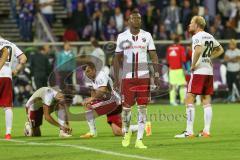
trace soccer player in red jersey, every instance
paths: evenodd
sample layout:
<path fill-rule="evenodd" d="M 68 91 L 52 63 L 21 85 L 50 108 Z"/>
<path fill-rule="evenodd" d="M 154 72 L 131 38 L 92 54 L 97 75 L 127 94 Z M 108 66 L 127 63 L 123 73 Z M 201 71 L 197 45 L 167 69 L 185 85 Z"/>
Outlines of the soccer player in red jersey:
<path fill-rule="evenodd" d="M 13 104 L 13 99 L 12 88 L 13 90 L 12 83 L 12 75 L 15 76 L 18 74 L 23 67 L 27 60 L 26 56 L 23 53 L 16 45 L 0 37 L 0 88 L 0 104 L 4 109 L 5 113 L 6 129 L 5 139 L 11 139 L 12 122 L 13 116 L 12 108 Z M 18 63 L 14 70 L 12 70 L 12 65 L 14 57 L 14 56 L 18 58 Z"/>
<path fill-rule="evenodd" d="M 149 63 L 148 56 L 153 64 L 154 72 L 154 80 L 156 85 L 159 86 L 158 58 L 156 52 L 154 43 L 152 37 L 150 33 L 141 29 L 141 17 L 140 13 L 135 9 L 131 14 L 128 21 L 129 25 L 129 29 L 124 32 L 119 34 L 117 39 L 116 54 L 114 60 L 114 87 L 119 88 L 121 78 L 121 96 L 123 108 L 122 115 L 123 125 L 124 137 L 122 141 L 122 146 L 125 147 L 129 146 L 131 137 L 131 132 L 129 129 L 131 118 L 131 108 L 137 101 L 138 109 L 138 128 L 137 139 L 135 145 L 136 148 L 148 148 L 142 142 L 147 115 L 147 105 L 149 101 L 150 97 L 150 80 L 148 64 Z M 119 77 L 120 63 L 122 63 L 122 73 L 121 77 Z"/>
<path fill-rule="evenodd" d="M 185 89 L 186 81 L 183 68 L 183 64 L 186 62 L 185 49 L 179 42 L 180 41 L 178 36 L 176 35 L 175 34 L 174 40 L 174 44 L 170 45 L 167 49 L 167 54 L 166 58 L 169 66 L 169 82 L 171 86 L 170 94 L 170 104 L 174 106 L 176 106 L 178 105 L 176 101 L 176 92 L 179 87 L 180 99 L 180 103 L 183 104 L 184 104 L 185 94 Z"/>
<path fill-rule="evenodd" d="M 197 95 L 201 95 L 204 112 L 204 129 L 199 134 L 199 136 L 208 137 L 210 136 L 210 129 L 212 117 L 212 113 L 211 96 L 213 93 L 213 67 L 211 59 L 215 58 L 221 55 L 224 51 L 222 47 L 219 42 L 215 40 L 213 36 L 203 30 L 205 29 L 206 23 L 204 18 L 200 16 L 194 16 L 191 21 L 189 27 L 189 31 L 193 33 L 192 42 L 192 54 L 191 75 L 190 80 L 188 84 L 188 91 L 186 99 L 186 105 L 187 125 L 186 130 L 181 134 L 175 136 L 175 138 L 183 138 L 194 137 L 193 126 L 194 122 L 195 112 L 194 102 Z"/>

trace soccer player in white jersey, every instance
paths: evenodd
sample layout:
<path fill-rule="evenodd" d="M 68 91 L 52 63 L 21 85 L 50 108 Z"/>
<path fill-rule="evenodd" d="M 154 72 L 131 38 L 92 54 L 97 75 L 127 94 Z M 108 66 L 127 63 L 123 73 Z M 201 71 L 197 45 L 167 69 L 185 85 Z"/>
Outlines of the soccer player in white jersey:
<path fill-rule="evenodd" d="M 49 87 L 43 87 L 35 91 L 35 92 L 26 103 L 26 110 L 28 121 L 25 125 L 25 135 L 28 136 L 41 136 L 41 132 L 40 127 L 42 124 L 42 120 L 43 116 L 49 123 L 61 129 L 60 130 L 59 136 L 62 137 L 71 137 L 70 132 L 72 131 L 71 130 L 68 125 L 67 115 L 66 110 L 66 104 L 64 96 L 61 92 Z M 58 121 L 55 120 L 51 115 L 54 111 L 58 111 L 57 112 Z"/>
<path fill-rule="evenodd" d="M 23 53 L 16 45 L 0 37 L 0 106 L 4 108 L 5 113 L 6 129 L 5 139 L 11 139 L 11 134 L 12 124 L 13 114 L 12 109 L 13 105 L 12 82 L 12 75 L 15 76 L 20 72 L 27 60 L 26 56 Z M 18 58 L 18 63 L 14 70 L 12 70 L 12 64 L 14 57 L 14 56 Z"/>
<path fill-rule="evenodd" d="M 98 135 L 97 134 L 94 115 L 94 111 L 98 114 L 102 114 L 106 113 L 107 115 L 107 121 L 110 126 L 112 129 L 114 135 L 117 136 L 121 136 L 123 135 L 122 128 L 122 122 L 121 115 L 122 109 L 120 105 L 121 102 L 120 97 L 113 89 L 113 83 L 110 77 L 104 72 L 102 70 L 97 73 L 95 66 L 93 63 L 88 63 L 85 69 L 85 73 L 91 82 L 93 89 L 91 92 L 91 97 L 87 98 L 84 102 L 83 104 L 86 108 L 86 117 L 90 131 L 89 132 L 85 134 L 80 136 L 82 138 L 90 138 L 95 137 Z M 130 128 L 132 132 L 136 132 L 138 127 L 137 125 L 131 125 Z"/>
<path fill-rule="evenodd" d="M 219 42 L 215 40 L 213 36 L 203 30 L 205 29 L 206 23 L 204 18 L 200 16 L 194 16 L 191 21 L 189 27 L 189 31 L 193 33 L 192 42 L 192 47 L 193 55 L 192 53 L 191 75 L 190 80 L 188 84 L 188 91 L 186 99 L 186 104 L 187 126 L 185 131 L 181 134 L 175 136 L 175 138 L 189 138 L 194 137 L 193 127 L 195 114 L 195 109 L 194 102 L 197 95 L 201 95 L 204 112 L 204 128 L 199 134 L 199 136 L 208 137 L 210 136 L 210 129 L 212 117 L 212 113 L 211 96 L 213 93 L 213 67 L 211 59 L 215 58 L 221 55 L 224 51 L 222 47 Z"/>
<path fill-rule="evenodd" d="M 142 142 L 147 115 L 147 108 L 146 108 L 150 98 L 150 79 L 148 61 L 148 56 L 153 64 L 154 72 L 154 79 L 155 85 L 159 86 L 158 58 L 156 52 L 154 43 L 152 37 L 150 33 L 141 29 L 141 16 L 138 10 L 133 10 L 129 18 L 129 28 L 124 32 L 119 34 L 117 39 L 116 54 L 114 60 L 114 87 L 119 89 L 120 81 L 121 79 L 121 90 L 123 110 L 122 113 L 123 125 L 123 129 L 125 134 L 122 143 L 122 147 L 128 147 L 130 143 L 131 136 L 131 132 L 129 129 L 131 118 L 131 108 L 137 101 L 138 109 L 138 128 L 137 139 L 134 147 L 143 149 L 148 148 Z M 122 63 L 122 76 L 118 77 L 119 73 L 120 63 Z"/>

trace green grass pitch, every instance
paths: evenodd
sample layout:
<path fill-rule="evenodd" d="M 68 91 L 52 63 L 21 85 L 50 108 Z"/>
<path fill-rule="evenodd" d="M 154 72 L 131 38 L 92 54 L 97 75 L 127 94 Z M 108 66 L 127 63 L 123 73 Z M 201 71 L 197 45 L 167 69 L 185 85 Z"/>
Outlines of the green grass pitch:
<path fill-rule="evenodd" d="M 151 160 L 155 159 L 166 160 L 222 160 L 240 160 L 240 104 L 214 104 L 213 109 L 213 117 L 211 134 L 212 138 L 175 139 L 172 137 L 176 134 L 182 132 L 185 128 L 185 107 L 173 107 L 157 104 L 148 106 L 148 115 L 152 122 L 153 135 L 149 137 L 144 137 L 144 142 L 149 148 L 145 150 L 134 149 L 134 144 L 137 135 L 133 135 L 131 145 L 127 148 L 121 147 L 121 137 L 114 137 L 109 126 L 106 122 L 106 116 L 97 118 L 97 123 L 98 137 L 93 139 L 80 139 L 79 136 L 87 132 L 87 126 L 86 122 L 72 122 L 71 125 L 73 129 L 73 138 L 64 139 L 58 138 L 58 129 L 52 126 L 45 121 L 42 127 L 42 137 L 35 137 L 31 138 L 23 136 L 23 128 L 26 117 L 24 108 L 14 108 L 14 113 L 13 134 L 12 132 L 13 141 L 7 141 L 3 140 L 5 129 L 4 111 L 0 111 L 0 160 L 43 160 L 47 159 L 52 160 L 113 160 L 125 160 L 138 159 Z M 197 107 L 195 119 L 195 123 L 194 130 L 196 134 L 203 128 L 203 108 Z M 133 115 L 133 119 L 132 123 L 136 122 L 136 106 Z M 80 108 L 73 108 L 72 112 L 78 112 Z"/>

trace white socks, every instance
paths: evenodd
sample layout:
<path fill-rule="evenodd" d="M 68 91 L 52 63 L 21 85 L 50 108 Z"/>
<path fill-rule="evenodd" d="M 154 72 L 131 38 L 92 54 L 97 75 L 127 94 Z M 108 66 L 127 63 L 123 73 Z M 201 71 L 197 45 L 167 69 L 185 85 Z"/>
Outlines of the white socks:
<path fill-rule="evenodd" d="M 122 127 L 123 131 L 124 134 L 128 132 L 130 126 L 131 118 L 131 108 L 129 108 L 123 107 L 122 113 L 122 117 L 123 129 Z"/>
<path fill-rule="evenodd" d="M 86 110 L 86 117 L 87 121 L 90 131 L 91 134 L 96 135 L 97 134 L 96 129 L 95 120 L 94 115 L 92 110 L 88 110 L 87 112 Z"/>
<path fill-rule="evenodd" d="M 12 108 L 10 107 L 6 107 L 5 109 L 4 107 L 5 115 L 6 129 L 6 134 L 11 134 L 12 124 L 13 119 L 13 115 Z"/>
<path fill-rule="evenodd" d="M 59 109 L 58 112 L 58 122 L 61 126 L 65 126 L 66 124 L 66 116 L 65 109 Z"/>
<path fill-rule="evenodd" d="M 212 117 L 212 109 L 211 104 L 208 104 L 203 106 L 204 108 L 204 130 L 203 131 L 209 134 L 210 134 L 210 129 Z"/>
<path fill-rule="evenodd" d="M 137 136 L 137 140 L 141 140 L 143 137 L 144 132 L 145 128 L 145 125 L 147 117 L 147 110 L 146 106 L 139 106 L 138 109 L 138 129 Z"/>
<path fill-rule="evenodd" d="M 187 126 L 186 130 L 188 134 L 194 134 L 193 131 L 193 127 L 195 115 L 195 108 L 193 104 L 188 104 L 186 109 L 187 121 Z"/>

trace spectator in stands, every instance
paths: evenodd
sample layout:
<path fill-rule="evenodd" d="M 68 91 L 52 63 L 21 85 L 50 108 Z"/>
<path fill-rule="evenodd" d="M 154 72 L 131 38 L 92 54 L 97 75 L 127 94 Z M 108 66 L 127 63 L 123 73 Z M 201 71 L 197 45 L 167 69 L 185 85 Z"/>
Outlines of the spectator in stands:
<path fill-rule="evenodd" d="M 50 51 L 50 49 L 49 45 L 45 45 L 41 47 L 40 46 L 40 50 L 34 54 L 32 55 L 31 55 L 30 59 L 31 73 L 33 77 L 36 89 L 35 87 L 34 89 L 36 90 L 42 87 L 46 87 L 47 85 L 48 80 L 48 76 L 50 75 L 51 70 L 50 66 L 51 67 L 48 59 L 48 55 Z"/>
<path fill-rule="evenodd" d="M 115 8 L 114 21 L 115 19 L 117 31 L 119 32 L 119 33 L 123 31 L 124 19 L 122 12 L 121 14 L 121 10 L 119 7 Z"/>
<path fill-rule="evenodd" d="M 119 7 L 120 3 L 120 0 L 107 0 L 108 2 L 108 6 L 111 10 L 115 10 L 114 9 Z"/>
<path fill-rule="evenodd" d="M 216 28 L 216 32 L 220 33 L 220 37 L 222 38 L 223 36 L 223 32 L 224 26 L 222 24 L 222 19 L 220 15 L 218 14 L 217 14 L 214 19 L 214 27 Z"/>
<path fill-rule="evenodd" d="M 110 9 L 107 3 L 103 3 L 101 6 L 101 11 L 103 16 L 102 17 L 102 22 L 103 24 L 107 24 L 108 23 L 110 18 L 114 16 L 114 10 L 110 10 Z"/>
<path fill-rule="evenodd" d="M 51 28 L 52 26 L 52 24 L 54 20 L 54 15 L 53 8 L 54 0 L 39 0 L 39 4 L 41 13 L 43 14 L 47 21 L 50 26 Z"/>
<path fill-rule="evenodd" d="M 19 5 L 19 24 L 21 39 L 24 41 L 31 41 L 32 39 L 32 26 L 34 14 L 34 5 L 33 0 L 23 0 Z"/>
<path fill-rule="evenodd" d="M 96 10 L 93 14 L 92 18 L 92 22 L 94 37 L 98 38 L 96 39 L 100 39 L 100 38 L 102 35 L 102 30 L 103 28 L 102 17 L 103 19 L 102 14 L 100 10 Z"/>
<path fill-rule="evenodd" d="M 190 7 L 190 1 L 188 0 L 184 0 L 183 3 L 183 7 L 181 11 L 181 22 L 183 26 L 183 30 L 187 30 L 188 29 L 189 19 L 188 19 L 191 14 L 192 11 Z"/>
<path fill-rule="evenodd" d="M 209 27 L 213 25 L 214 21 L 214 17 L 213 16 L 209 14 L 209 10 L 206 6 L 204 9 L 204 13 L 203 17 L 205 18 L 206 24 L 206 30 L 210 31 L 209 30 Z"/>
<path fill-rule="evenodd" d="M 89 40 L 90 38 L 93 34 L 93 28 L 91 24 L 87 24 L 89 25 L 86 25 L 83 31 L 82 36 L 82 40 Z"/>
<path fill-rule="evenodd" d="M 176 0 L 171 0 L 170 2 L 170 6 L 168 6 L 168 7 L 164 9 L 163 14 L 164 19 L 164 23 L 166 27 L 166 30 L 171 33 L 176 33 L 177 29 L 177 26 L 180 21 L 180 10 L 176 3 Z"/>
<path fill-rule="evenodd" d="M 217 5 L 218 7 L 218 9 L 223 19 L 223 22 L 225 22 L 229 19 L 231 10 L 231 5 L 229 0 L 219 0 Z"/>
<path fill-rule="evenodd" d="M 221 39 L 221 32 L 218 31 L 214 25 L 212 26 L 210 26 L 209 31 L 210 34 L 214 36 L 213 37 L 217 39 Z"/>
<path fill-rule="evenodd" d="M 234 21 L 231 20 L 227 21 L 227 22 L 223 32 L 223 39 L 236 39 L 237 38 L 237 34 L 234 27 L 232 22 Z"/>
<path fill-rule="evenodd" d="M 63 41 L 78 41 L 79 40 L 79 36 L 75 29 L 73 29 L 73 28 L 70 24 L 69 27 L 68 26 L 64 32 L 63 39 Z"/>
<path fill-rule="evenodd" d="M 72 85 L 72 73 L 76 66 L 76 64 L 75 60 L 76 54 L 72 51 L 71 46 L 69 42 L 64 42 L 64 46 L 63 50 L 58 53 L 57 52 L 56 59 L 56 63 L 58 72 L 59 71 L 60 89 L 65 89 L 69 87 L 69 85 Z"/>
<path fill-rule="evenodd" d="M 153 10 L 152 11 L 152 24 L 153 22 L 152 26 L 153 28 L 152 29 L 152 33 L 155 34 L 158 32 L 159 24 L 162 24 L 162 14 L 159 8 L 158 8 L 154 6 Z"/>
<path fill-rule="evenodd" d="M 104 27 L 104 36 L 103 40 L 108 41 L 115 41 L 117 37 L 118 32 L 116 27 L 115 20 L 112 18 L 110 18 L 108 25 Z"/>
<path fill-rule="evenodd" d="M 148 6 L 146 16 L 145 22 L 146 20 L 145 25 L 146 28 L 145 29 L 152 34 L 153 34 L 153 31 L 154 27 L 157 27 L 157 24 L 159 24 L 154 21 L 153 20 L 153 12 L 155 8 L 155 7 L 150 4 L 152 3 L 149 3 Z M 159 18 L 161 18 L 160 16 Z"/>
<path fill-rule="evenodd" d="M 233 88 L 233 84 L 235 84 L 239 92 L 240 90 L 240 85 L 239 78 L 236 78 L 239 76 L 240 72 L 240 51 L 237 47 L 237 43 L 235 39 L 232 39 L 229 44 L 229 48 L 226 52 L 224 58 L 224 60 L 227 64 L 227 82 L 229 90 L 230 97 L 232 94 Z"/>
<path fill-rule="evenodd" d="M 77 9 L 74 11 L 73 11 L 71 19 L 71 22 L 69 22 L 73 25 L 71 25 L 76 32 L 77 30 L 78 36 L 81 38 L 79 39 L 83 38 L 81 36 L 83 31 L 85 27 L 88 23 L 87 15 L 84 9 L 84 4 L 81 2 L 80 1 L 77 5 Z"/>
<path fill-rule="evenodd" d="M 167 40 L 168 38 L 167 31 L 166 33 L 165 25 L 164 24 L 160 24 L 158 28 L 158 31 L 154 34 L 154 38 L 158 40 Z"/>
<path fill-rule="evenodd" d="M 100 66 L 104 67 L 106 62 L 106 57 L 104 52 L 101 48 L 98 42 L 95 38 L 92 38 L 91 41 L 91 43 L 94 49 L 91 54 L 92 57 L 93 55 L 93 59 L 92 59 L 93 61 L 96 66 Z M 96 63 L 95 61 L 96 59 Z"/>
<path fill-rule="evenodd" d="M 134 8 L 136 5 L 135 1 L 131 0 L 126 0 L 122 2 L 121 7 L 123 9 L 124 17 L 127 18 L 130 16 L 131 12 Z"/>

